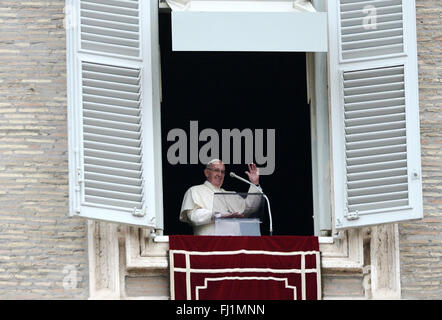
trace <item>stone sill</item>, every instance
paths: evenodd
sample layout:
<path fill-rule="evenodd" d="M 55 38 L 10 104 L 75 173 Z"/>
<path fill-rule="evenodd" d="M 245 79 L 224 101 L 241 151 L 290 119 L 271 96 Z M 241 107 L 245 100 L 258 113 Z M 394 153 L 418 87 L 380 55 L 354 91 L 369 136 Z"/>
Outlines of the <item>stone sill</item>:
<path fill-rule="evenodd" d="M 169 241 L 169 236 L 156 235 L 154 239 L 154 242 L 159 243 L 168 243 Z M 318 237 L 319 244 L 333 244 L 334 242 L 334 241 L 333 237 Z"/>

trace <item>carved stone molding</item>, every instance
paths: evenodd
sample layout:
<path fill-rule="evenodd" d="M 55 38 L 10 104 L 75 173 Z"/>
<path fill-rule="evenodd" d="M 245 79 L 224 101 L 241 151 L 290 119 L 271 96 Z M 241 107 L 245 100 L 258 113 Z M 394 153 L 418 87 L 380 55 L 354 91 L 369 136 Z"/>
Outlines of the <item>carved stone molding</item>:
<path fill-rule="evenodd" d="M 123 284 L 121 275 L 130 272 L 152 272 L 152 270 L 167 270 L 169 266 L 168 259 L 168 237 L 158 235 L 154 236 L 150 235 L 151 230 L 93 221 L 88 221 L 88 228 L 90 291 L 90 299 L 121 299 L 126 297 L 122 292 Z M 353 229 L 344 231 L 338 239 L 326 238 L 320 239 L 321 263 L 323 272 L 351 272 L 359 274 L 363 277 L 366 298 L 381 299 L 395 299 L 400 298 L 399 242 L 397 225 L 384 225 L 361 229 Z"/>
<path fill-rule="evenodd" d="M 371 236 L 370 249 L 371 273 L 371 283 L 372 299 L 401 299 L 400 273 L 399 240 L 398 224 L 384 224 L 372 228 Z"/>
<path fill-rule="evenodd" d="M 335 239 L 330 243 L 320 243 L 321 259 L 322 269 L 332 269 L 342 271 L 358 271 L 362 272 L 364 265 L 363 240 L 362 231 L 359 229 L 354 229 L 350 230 L 342 231 L 340 239 Z"/>
<path fill-rule="evenodd" d="M 143 229 L 132 227 L 126 227 L 126 268 L 129 270 L 146 269 L 144 268 L 153 269 L 168 269 L 168 242 L 156 242 L 153 238 L 149 236 L 151 230 L 147 229 Z"/>
<path fill-rule="evenodd" d="M 89 299 L 120 299 L 121 297 L 119 270 L 119 226 L 116 224 L 88 220 L 88 248 L 90 295 Z"/>

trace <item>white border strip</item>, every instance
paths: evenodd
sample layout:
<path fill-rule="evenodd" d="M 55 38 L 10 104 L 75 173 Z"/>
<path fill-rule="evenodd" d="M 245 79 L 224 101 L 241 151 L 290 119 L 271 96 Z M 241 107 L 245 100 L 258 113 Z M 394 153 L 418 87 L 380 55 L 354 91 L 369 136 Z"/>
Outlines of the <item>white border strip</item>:
<path fill-rule="evenodd" d="M 233 273 L 238 272 L 238 273 L 242 272 L 273 273 L 315 273 L 318 271 L 315 269 L 283 269 L 261 268 L 236 268 L 214 269 L 195 269 L 185 267 L 187 268 L 174 268 L 175 272 L 187 272 L 189 271 L 193 273 Z"/>
<path fill-rule="evenodd" d="M 174 260 L 174 255 L 175 254 L 171 253 L 169 255 L 169 261 L 170 285 L 170 293 L 171 297 L 170 298 L 171 300 L 175 300 L 175 283 L 174 279 L 175 275 Z"/>
<path fill-rule="evenodd" d="M 292 289 L 293 291 L 293 300 L 297 300 L 296 291 L 296 286 L 291 286 L 288 284 L 288 280 L 287 278 L 265 277 L 256 277 L 250 276 L 248 277 L 231 277 L 209 278 L 205 278 L 204 281 L 204 286 L 196 286 L 196 290 L 195 299 L 199 301 L 199 290 L 201 289 L 203 290 L 208 288 L 208 282 L 211 281 L 215 281 L 234 280 L 267 280 L 280 281 L 284 281 L 285 287 L 285 288 Z"/>
<path fill-rule="evenodd" d="M 305 255 L 301 255 L 301 286 L 302 296 L 302 300 L 306 300 L 306 284 L 305 267 Z"/>
<path fill-rule="evenodd" d="M 316 271 L 317 279 L 317 299 L 320 300 L 322 299 L 322 295 L 321 276 L 321 268 L 320 255 L 319 252 L 316 256 L 316 267 L 317 273 Z"/>
<path fill-rule="evenodd" d="M 191 274 L 190 263 L 190 256 L 191 255 L 187 254 L 185 256 L 186 275 L 186 296 L 187 300 L 191 300 L 191 283 L 190 278 Z"/>
<path fill-rule="evenodd" d="M 199 251 L 177 250 L 169 250 L 169 252 L 174 253 L 182 254 L 197 255 L 226 255 L 245 254 L 249 254 L 272 255 L 289 256 L 298 255 L 316 255 L 321 251 L 299 251 L 283 252 L 273 251 L 257 250 L 253 250 L 239 249 L 241 250 L 227 251 L 203 251 L 205 252 Z"/>

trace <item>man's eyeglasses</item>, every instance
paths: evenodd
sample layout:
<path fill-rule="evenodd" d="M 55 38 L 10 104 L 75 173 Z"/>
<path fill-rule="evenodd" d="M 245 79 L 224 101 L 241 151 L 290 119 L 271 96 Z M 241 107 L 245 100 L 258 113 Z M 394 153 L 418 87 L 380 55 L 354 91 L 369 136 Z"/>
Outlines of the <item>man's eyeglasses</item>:
<path fill-rule="evenodd" d="M 212 171 L 216 173 L 220 173 L 224 175 L 225 174 L 225 170 L 222 170 L 217 168 L 213 169 L 211 168 L 207 168 L 207 169 Z"/>

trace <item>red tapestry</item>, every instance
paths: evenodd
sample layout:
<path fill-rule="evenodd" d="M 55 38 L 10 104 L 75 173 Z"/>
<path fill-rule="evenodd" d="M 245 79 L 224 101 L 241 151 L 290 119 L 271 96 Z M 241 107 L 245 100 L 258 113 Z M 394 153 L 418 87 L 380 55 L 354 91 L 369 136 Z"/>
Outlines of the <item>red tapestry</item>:
<path fill-rule="evenodd" d="M 169 236 L 170 252 L 170 264 L 171 298 L 178 300 L 306 300 L 316 300 L 321 298 L 320 271 L 320 258 L 318 237 L 290 236 L 263 236 L 259 237 L 239 236 Z"/>

